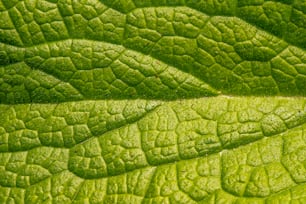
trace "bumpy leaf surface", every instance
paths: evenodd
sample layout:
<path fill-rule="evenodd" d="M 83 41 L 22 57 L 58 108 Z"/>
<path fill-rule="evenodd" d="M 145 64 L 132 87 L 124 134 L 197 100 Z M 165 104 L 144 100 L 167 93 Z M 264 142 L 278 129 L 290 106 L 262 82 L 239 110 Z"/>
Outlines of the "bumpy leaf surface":
<path fill-rule="evenodd" d="M 306 204 L 306 1 L 300 0 L 0 0 L 0 203 L 17 204 L 60 203 L 111 203 L 142 204 L 177 203 L 188 204 L 297 203 Z"/>

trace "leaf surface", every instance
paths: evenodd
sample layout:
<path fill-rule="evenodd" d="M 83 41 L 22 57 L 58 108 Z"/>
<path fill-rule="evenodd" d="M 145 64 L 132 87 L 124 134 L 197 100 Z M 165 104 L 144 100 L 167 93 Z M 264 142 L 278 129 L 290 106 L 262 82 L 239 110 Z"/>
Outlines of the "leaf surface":
<path fill-rule="evenodd" d="M 90 0 L 86 1 L 56 0 L 0 0 L 0 203 L 160 203 L 306 203 L 306 173 L 306 52 L 306 5 L 303 0 L 266 1 L 262 0 L 159 0 L 155 1 L 125 0 Z"/>

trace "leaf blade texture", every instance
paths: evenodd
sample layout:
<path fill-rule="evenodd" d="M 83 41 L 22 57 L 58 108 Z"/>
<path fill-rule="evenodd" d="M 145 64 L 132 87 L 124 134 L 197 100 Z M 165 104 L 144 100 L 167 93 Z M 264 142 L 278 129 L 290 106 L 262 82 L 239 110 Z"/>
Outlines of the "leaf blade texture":
<path fill-rule="evenodd" d="M 188 0 L 156 1 L 128 0 L 124 1 L 94 0 L 82 1 L 60 0 L 30 0 L 19 1 L 0 0 L 0 203 L 199 203 L 306 203 L 306 99 L 306 56 L 305 52 L 306 34 L 306 4 L 301 0 L 270 1 L 252 0 L 247 1 L 233 0 Z"/>

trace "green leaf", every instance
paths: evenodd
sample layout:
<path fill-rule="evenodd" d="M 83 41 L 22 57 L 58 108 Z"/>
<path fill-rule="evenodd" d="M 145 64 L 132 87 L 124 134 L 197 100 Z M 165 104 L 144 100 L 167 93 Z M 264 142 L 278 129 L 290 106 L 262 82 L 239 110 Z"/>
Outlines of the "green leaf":
<path fill-rule="evenodd" d="M 83 0 L 79 1 L 63 0 L 0 0 L 0 203 L 81 203 L 145 203 L 203 203 L 306 203 L 306 26 L 306 3 L 302 0 L 170 0 Z"/>

